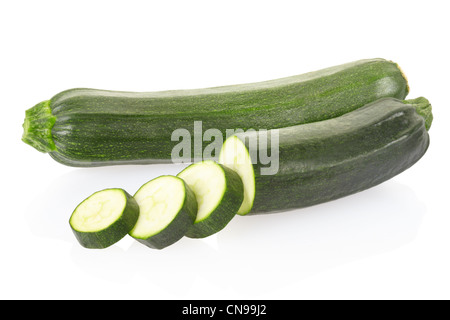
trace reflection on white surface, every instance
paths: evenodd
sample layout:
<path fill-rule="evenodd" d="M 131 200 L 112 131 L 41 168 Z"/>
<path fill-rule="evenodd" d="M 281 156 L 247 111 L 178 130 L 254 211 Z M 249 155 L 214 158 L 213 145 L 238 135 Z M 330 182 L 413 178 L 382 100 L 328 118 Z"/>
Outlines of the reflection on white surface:
<path fill-rule="evenodd" d="M 201 284 L 240 294 L 263 294 L 333 267 L 396 249 L 412 241 L 419 230 L 426 208 L 408 186 L 400 184 L 393 179 L 378 186 L 351 196 L 316 206 L 282 213 L 253 216 L 236 216 L 224 230 L 206 239 L 194 239 L 184 238 L 170 247 L 162 250 L 153 250 L 127 237 L 111 247 L 103 250 L 91 250 L 83 248 L 78 244 L 70 229 L 68 222 L 71 213 L 78 203 L 95 191 L 110 187 L 121 187 L 133 194 L 143 183 L 162 174 L 176 174 L 184 167 L 176 165 L 154 165 L 150 166 L 128 166 L 109 168 L 77 169 L 50 183 L 52 189 L 40 191 L 26 216 L 33 234 L 73 243 L 71 257 L 75 265 L 88 274 L 112 282 L 138 281 L 163 289 L 169 294 L 182 298 Z"/>

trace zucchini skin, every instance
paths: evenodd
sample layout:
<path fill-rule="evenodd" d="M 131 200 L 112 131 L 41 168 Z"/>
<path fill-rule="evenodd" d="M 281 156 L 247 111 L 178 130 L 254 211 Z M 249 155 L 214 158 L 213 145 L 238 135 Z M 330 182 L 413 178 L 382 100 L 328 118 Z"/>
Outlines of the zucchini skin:
<path fill-rule="evenodd" d="M 261 175 L 260 169 L 264 166 L 257 162 L 253 164 L 255 176 L 255 185 L 256 191 L 253 206 L 249 214 L 271 213 L 310 206 L 343 197 L 375 186 L 397 175 L 415 164 L 425 153 L 429 145 L 429 137 L 424 117 L 419 111 L 427 110 L 426 114 L 431 114 L 431 105 L 424 97 L 413 100 L 403 101 L 391 98 L 383 98 L 354 111 L 336 118 L 319 122 L 279 129 L 279 171 L 273 175 Z M 245 143 L 244 139 L 259 133 L 237 135 Z"/>
<path fill-rule="evenodd" d="M 226 129 L 270 129 L 314 122 L 336 117 L 359 108 L 368 103 L 383 97 L 405 98 L 409 91 L 407 81 L 397 64 L 383 59 L 367 59 L 300 75 L 262 82 L 202 89 L 140 93 L 111 91 L 91 89 L 73 89 L 62 92 L 35 107 L 46 108 L 44 112 L 28 110 L 24 125 L 23 140 L 42 152 L 49 152 L 53 159 L 68 166 L 87 167 L 123 164 L 171 163 L 171 151 L 180 141 L 170 141 L 174 129 L 184 128 L 194 135 L 194 121 L 202 121 L 202 131 L 212 128 L 219 129 L 226 139 Z M 192 145 L 191 159 L 200 159 L 203 155 L 195 153 Z M 203 149 L 210 142 L 203 142 Z"/>

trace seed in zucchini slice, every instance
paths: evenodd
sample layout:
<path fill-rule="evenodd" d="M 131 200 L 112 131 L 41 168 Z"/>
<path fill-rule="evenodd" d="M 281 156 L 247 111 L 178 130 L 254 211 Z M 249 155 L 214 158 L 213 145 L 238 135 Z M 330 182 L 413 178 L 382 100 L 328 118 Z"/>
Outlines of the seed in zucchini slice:
<path fill-rule="evenodd" d="M 132 196 L 122 189 L 115 188 L 113 189 L 107 189 L 96 192 L 79 204 L 72 214 L 69 223 L 78 241 L 83 247 L 99 249 L 108 247 L 122 239 L 134 226 L 138 218 L 139 212 L 139 206 Z"/>
<path fill-rule="evenodd" d="M 156 249 L 162 249 L 176 242 L 182 238 L 194 222 L 197 211 L 197 202 L 194 194 L 182 179 L 174 176 L 166 175 L 154 179 L 146 183 L 138 190 L 134 196 L 140 208 L 140 212 L 138 220 L 136 224 L 129 234 L 138 241 L 149 247 Z"/>
<path fill-rule="evenodd" d="M 203 238 L 211 235 L 223 229 L 236 214 L 243 201 L 244 194 L 242 181 L 237 173 L 226 167 L 211 160 L 207 160 L 201 162 L 195 163 L 180 172 L 177 176 L 183 179 L 190 187 L 193 191 L 196 197 L 198 204 L 198 210 L 195 222 L 189 229 L 186 234 L 187 237 L 196 238 Z"/>
<path fill-rule="evenodd" d="M 219 157 L 219 163 L 220 163 L 234 171 L 239 175 L 242 180 L 244 187 L 244 198 L 242 204 L 236 214 L 245 215 L 251 211 L 255 195 L 255 180 L 254 169 L 250 155 L 246 146 L 237 136 L 230 136 L 224 143 L 221 149 Z"/>

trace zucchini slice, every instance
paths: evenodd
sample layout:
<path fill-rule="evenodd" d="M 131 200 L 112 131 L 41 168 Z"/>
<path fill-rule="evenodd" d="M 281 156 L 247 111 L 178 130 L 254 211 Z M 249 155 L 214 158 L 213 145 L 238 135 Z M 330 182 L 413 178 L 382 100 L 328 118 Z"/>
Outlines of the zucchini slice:
<path fill-rule="evenodd" d="M 158 249 L 162 249 L 176 242 L 183 237 L 189 228 L 193 225 L 197 211 L 197 202 L 194 194 L 187 184 L 181 179 L 177 177 L 168 175 L 164 175 L 150 181 L 145 184 L 138 190 L 134 196 L 140 208 L 140 212 L 138 220 L 136 224 L 129 234 L 138 241 L 151 248 Z"/>
<path fill-rule="evenodd" d="M 211 235 L 223 229 L 236 214 L 242 203 L 244 196 L 242 181 L 237 173 L 226 167 L 211 160 L 207 160 L 201 162 L 195 163 L 180 172 L 177 176 L 183 179 L 192 189 L 196 197 L 198 205 L 198 210 L 194 224 L 189 229 L 186 234 L 187 237 L 196 238 L 203 238 Z"/>
<path fill-rule="evenodd" d="M 245 215 L 251 211 L 255 196 L 255 179 L 254 170 L 251 158 L 246 145 L 236 136 L 230 136 L 224 143 L 219 155 L 219 163 L 220 163 L 234 171 L 239 175 L 243 183 L 244 189 L 244 196 L 243 201 L 237 213 L 240 215 Z"/>
<path fill-rule="evenodd" d="M 83 247 L 99 249 L 108 247 L 122 239 L 134 227 L 139 215 L 139 206 L 132 196 L 128 194 L 125 190 L 117 188 L 107 189 L 96 192 L 80 203 L 76 208 L 72 214 L 69 223 L 78 241 Z"/>

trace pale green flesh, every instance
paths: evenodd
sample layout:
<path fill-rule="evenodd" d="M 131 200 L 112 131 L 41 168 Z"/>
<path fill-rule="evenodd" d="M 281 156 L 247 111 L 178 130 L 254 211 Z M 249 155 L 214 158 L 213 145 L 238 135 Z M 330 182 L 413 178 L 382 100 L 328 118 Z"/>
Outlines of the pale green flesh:
<path fill-rule="evenodd" d="M 219 165 L 213 161 L 204 161 L 192 165 L 178 174 L 177 176 L 184 180 L 194 193 L 196 197 L 198 205 L 198 210 L 195 222 L 199 222 L 207 218 L 215 209 L 220 204 L 226 189 L 225 173 Z"/>
<path fill-rule="evenodd" d="M 239 175 L 243 182 L 244 188 L 244 199 L 242 204 L 237 213 L 240 215 L 245 215 L 251 210 L 255 196 L 255 182 L 254 171 L 252 161 L 248 151 L 243 142 L 237 136 L 232 136 L 225 141 L 220 152 L 219 159 L 219 163 L 220 163 L 233 170 Z"/>
<path fill-rule="evenodd" d="M 177 215 L 183 206 L 185 198 L 185 188 L 182 180 L 173 176 L 162 176 L 151 181 L 142 186 L 134 196 L 134 198 L 138 204 L 140 209 L 140 213 L 136 224 L 130 233 L 131 237 L 146 239 L 158 233 L 167 227 Z"/>
<path fill-rule="evenodd" d="M 109 189 L 97 192 L 82 202 L 75 210 L 70 220 L 71 226 L 76 230 L 82 232 L 96 232 L 105 229 L 120 218 L 126 205 L 127 200 L 125 195 L 121 190 Z"/>

